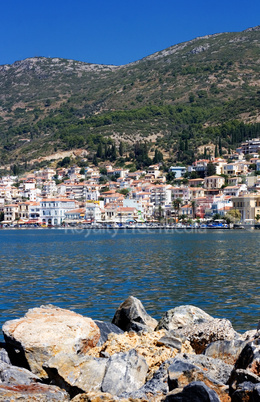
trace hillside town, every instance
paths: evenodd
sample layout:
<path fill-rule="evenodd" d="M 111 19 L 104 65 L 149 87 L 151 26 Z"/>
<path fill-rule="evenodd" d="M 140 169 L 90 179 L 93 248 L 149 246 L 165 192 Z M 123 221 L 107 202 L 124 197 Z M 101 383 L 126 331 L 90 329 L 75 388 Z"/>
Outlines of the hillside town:
<path fill-rule="evenodd" d="M 39 226 L 44 227 L 86 225 L 124 225 L 165 224 L 169 225 L 197 223 L 215 219 L 223 219 L 251 224 L 257 223 L 260 219 L 260 159 L 260 139 L 245 141 L 231 156 L 196 160 L 191 166 L 172 165 L 166 173 L 160 163 L 149 166 L 147 169 L 135 171 L 125 168 L 120 168 L 109 164 L 101 167 L 93 166 L 80 167 L 72 163 L 67 167 L 47 167 L 19 176 L 7 175 L 0 178 L 0 205 L 1 227 Z"/>

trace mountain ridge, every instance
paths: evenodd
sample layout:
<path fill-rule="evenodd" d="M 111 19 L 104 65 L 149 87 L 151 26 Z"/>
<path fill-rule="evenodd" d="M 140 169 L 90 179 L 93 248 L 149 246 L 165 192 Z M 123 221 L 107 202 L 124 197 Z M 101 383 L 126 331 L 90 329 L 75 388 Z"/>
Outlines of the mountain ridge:
<path fill-rule="evenodd" d="M 0 71 L 5 70 L 5 67 L 15 66 L 22 62 L 32 60 L 42 59 L 61 60 L 65 60 L 69 62 L 75 62 L 89 65 L 93 65 L 102 67 L 102 66 L 106 67 L 117 68 L 127 66 L 131 64 L 137 63 L 159 53 L 183 44 L 188 44 L 202 39 L 206 39 L 214 37 L 225 34 L 258 31 L 260 30 L 260 25 L 256 25 L 258 26 L 250 27 L 242 31 L 231 31 L 221 32 L 199 36 L 189 40 L 183 42 L 177 43 L 168 47 L 163 50 L 157 51 L 153 53 L 143 57 L 142 58 L 125 64 L 119 65 L 100 63 L 85 62 L 80 60 L 72 59 L 67 59 L 60 57 L 35 56 L 29 56 L 24 59 L 14 61 L 13 63 L 8 63 L 0 64 Z"/>
<path fill-rule="evenodd" d="M 3 164 L 11 161 L 32 159 L 41 154 L 52 154 L 54 149 L 65 150 L 74 146 L 85 147 L 94 152 L 99 141 L 124 141 L 130 144 L 136 141 L 145 141 L 149 138 L 155 138 L 154 145 L 165 151 L 168 147 L 167 142 L 171 144 L 171 153 L 176 153 L 178 138 L 188 138 L 194 151 L 206 141 L 205 134 L 208 127 L 216 127 L 235 120 L 248 124 L 260 123 L 259 101 L 260 77 L 260 25 L 240 32 L 218 33 L 195 38 L 154 53 L 134 62 L 119 66 L 90 63 L 60 58 L 32 57 L 7 65 L 0 66 L 0 159 Z M 229 135 L 225 140 L 228 146 L 236 145 Z M 212 133 L 210 140 L 215 140 Z"/>

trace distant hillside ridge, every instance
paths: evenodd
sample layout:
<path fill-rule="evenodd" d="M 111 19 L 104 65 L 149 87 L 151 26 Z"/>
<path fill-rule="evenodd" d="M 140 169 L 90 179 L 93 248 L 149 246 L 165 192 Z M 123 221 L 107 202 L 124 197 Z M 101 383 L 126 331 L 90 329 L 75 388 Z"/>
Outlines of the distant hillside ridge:
<path fill-rule="evenodd" d="M 258 133 L 258 124 L 260 120 L 259 104 L 260 86 L 260 25 L 240 32 L 217 33 L 196 38 L 170 47 L 123 66 L 93 64 L 59 58 L 32 57 L 7 65 L 0 66 L 0 166 L 17 161 L 24 162 L 59 151 L 85 147 L 90 152 L 95 152 L 100 142 L 114 142 L 118 146 L 121 140 L 127 144 L 125 148 L 130 152 L 132 143 L 146 141 L 161 149 L 167 155 L 181 156 L 179 152 L 180 141 L 189 142 L 189 151 L 194 154 L 199 146 L 222 138 L 226 148 L 236 146 L 238 139 Z M 232 127 L 231 131 L 241 123 L 245 124 L 247 134 L 232 134 L 221 128 L 225 125 Z"/>

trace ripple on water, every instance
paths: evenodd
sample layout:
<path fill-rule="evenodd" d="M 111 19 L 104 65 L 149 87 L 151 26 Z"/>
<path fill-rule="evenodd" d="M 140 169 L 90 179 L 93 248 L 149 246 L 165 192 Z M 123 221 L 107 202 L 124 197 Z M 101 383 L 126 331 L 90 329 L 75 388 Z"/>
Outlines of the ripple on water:
<path fill-rule="evenodd" d="M 44 304 L 51 303 L 64 308 L 69 308 L 88 316 L 99 319 L 111 320 L 118 305 L 131 294 L 139 298 L 151 314 L 157 319 L 168 309 L 184 304 L 194 304 L 215 316 L 229 318 L 236 329 L 242 331 L 254 328 L 259 318 L 259 302 L 258 247 L 260 232 L 238 232 L 232 231 L 196 233 L 143 233 L 120 232 L 115 236 L 110 233 L 90 233 L 86 238 L 84 232 L 76 234 L 59 230 L 40 230 L 14 231 L 0 231 L 1 257 L 1 273 L 0 318 L 2 323 L 8 319 L 21 316 L 30 308 Z"/>

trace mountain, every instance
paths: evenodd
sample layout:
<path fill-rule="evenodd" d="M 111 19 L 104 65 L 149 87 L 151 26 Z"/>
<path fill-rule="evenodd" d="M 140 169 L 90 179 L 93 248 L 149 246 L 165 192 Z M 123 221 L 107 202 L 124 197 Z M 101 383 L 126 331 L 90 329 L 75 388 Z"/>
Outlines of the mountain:
<path fill-rule="evenodd" d="M 36 57 L 18 61 L 11 65 L 0 66 L 0 165 L 17 162 L 25 162 L 43 155 L 74 148 L 84 148 L 94 152 L 100 143 L 110 143 L 124 141 L 126 150 L 130 151 L 132 144 L 138 141 L 147 141 L 162 150 L 167 157 L 181 156 L 181 150 L 186 151 L 186 157 L 194 157 L 199 146 L 222 140 L 222 147 L 235 147 L 240 141 L 251 136 L 260 135 L 260 26 L 240 32 L 224 33 L 209 35 L 179 44 L 153 54 L 133 63 L 121 66 L 107 66 L 57 58 Z"/>

